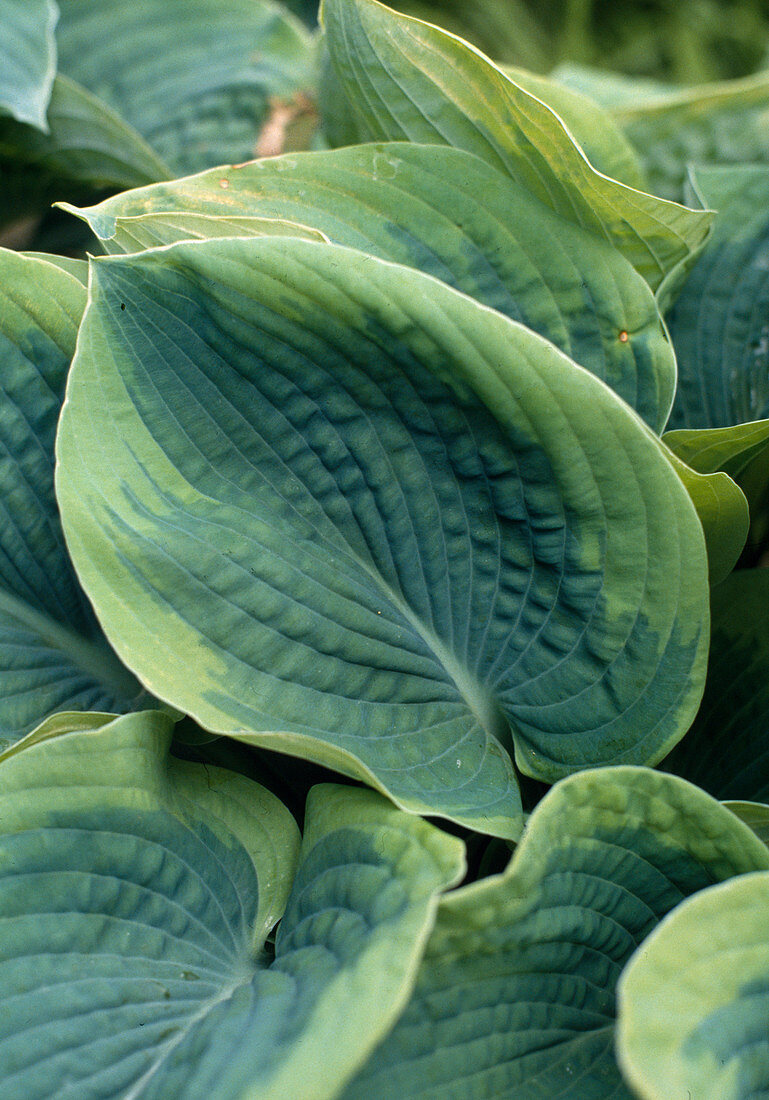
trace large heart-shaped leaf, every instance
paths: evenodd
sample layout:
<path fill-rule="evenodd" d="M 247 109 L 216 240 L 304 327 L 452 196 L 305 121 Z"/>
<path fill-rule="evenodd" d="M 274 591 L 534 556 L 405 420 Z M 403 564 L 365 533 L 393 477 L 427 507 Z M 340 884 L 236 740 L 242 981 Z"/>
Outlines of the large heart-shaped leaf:
<path fill-rule="evenodd" d="M 35 736 L 0 762 L 0 917 L 3 929 L 0 951 L 4 1006 L 0 1027 L 0 1089 L 11 1100 L 92 1095 L 141 1097 L 294 1098 L 299 1081 L 313 1081 L 313 1096 L 332 1098 L 392 1022 L 406 1000 L 437 903 L 437 894 L 463 873 L 462 844 L 368 791 L 323 786 L 312 791 L 296 878 L 298 831 L 288 811 L 271 793 L 233 772 L 184 763 L 167 756 L 172 721 L 159 713 L 142 713 L 88 729 L 79 717 L 74 732 Z M 264 941 L 289 900 L 271 958 Z"/>
<path fill-rule="evenodd" d="M 685 781 L 643 769 L 613 768 L 581 773 L 558 784 L 538 806 L 506 872 L 452 893 L 441 900 L 436 926 L 428 942 L 411 1001 L 397 1024 L 344 1094 L 345 1100 L 392 1100 L 418 1097 L 433 1100 L 473 1100 L 480 1096 L 513 1097 L 517 1100 L 631 1100 L 614 1060 L 615 986 L 628 959 L 665 915 L 689 895 L 720 880 L 749 871 L 769 869 L 769 850 L 734 815 Z M 664 1100 L 686 1095 L 671 1088 Z"/>
<path fill-rule="evenodd" d="M 48 129 L 46 114 L 56 69 L 56 45 L 54 33 L 59 11 L 54 0 L 0 0 L 0 25 L 2 29 L 2 42 L 0 46 L 0 114 L 7 114 L 20 122 L 36 127 L 44 132 Z"/>
<path fill-rule="evenodd" d="M 56 709 L 128 709 L 141 693 L 140 685 L 118 661 L 103 636 L 75 576 L 64 543 L 54 493 L 54 437 L 67 374 L 86 297 L 85 288 L 74 277 L 48 263 L 0 249 L 0 359 L 2 386 L 0 393 L 0 497 L 3 503 L 0 524 L 0 737 L 13 739 L 26 732 Z"/>
<path fill-rule="evenodd" d="M 744 569 L 738 571 L 712 592 L 712 638 L 706 689 L 700 710 L 690 731 L 665 762 L 666 768 L 691 780 L 721 799 L 769 801 L 769 745 L 766 740 L 769 720 L 769 569 Z"/>
<path fill-rule="evenodd" d="M 375 783 L 408 809 L 445 815 L 504 836 L 518 833 L 520 807 L 509 757 L 510 724 L 518 766 L 546 781 L 595 763 L 656 761 L 687 729 L 701 695 L 708 631 L 705 546 L 697 517 L 658 440 L 610 390 L 540 337 L 426 275 L 338 246 L 307 241 L 266 239 L 179 243 L 154 252 L 96 260 L 59 436 L 58 495 L 75 564 L 114 646 L 147 686 L 210 729 L 314 760 Z"/>
<path fill-rule="evenodd" d="M 460 39 L 420 21 L 396 13 L 373 0 L 323 0 L 320 13 L 338 93 L 344 95 L 359 140 L 401 140 L 450 145 L 470 151 L 519 182 L 564 217 L 611 241 L 656 290 L 673 269 L 689 262 L 707 237 L 711 216 L 650 196 L 597 173 L 558 117 L 548 106 L 509 79 L 498 67 Z"/>
<path fill-rule="evenodd" d="M 711 428 L 734 425 L 769 417 L 769 212 L 769 166 L 696 169 L 693 179 L 703 201 L 719 212 L 712 238 L 688 279 L 668 318 L 679 365 L 679 384 L 669 427 L 674 428 Z"/>
<path fill-rule="evenodd" d="M 751 1100 L 769 1093 L 769 1052 L 766 1036 L 766 1021 L 769 1008 L 769 939 L 766 916 L 769 905 L 769 874 L 765 871 L 736 878 L 699 893 L 677 908 L 656 930 L 630 962 L 619 984 L 618 1054 L 626 1076 L 642 1100 L 664 1100 L 687 1095 L 700 1100 Z"/>
<path fill-rule="evenodd" d="M 664 426 L 672 404 L 676 373 L 674 357 L 648 285 L 611 245 L 561 217 L 521 186 L 470 154 L 450 148 L 392 143 L 273 158 L 124 193 L 80 213 L 111 252 L 134 251 L 137 234 L 146 236 L 149 227 L 140 215 L 171 210 L 232 216 L 256 214 L 314 225 L 333 241 L 426 271 L 542 334 L 617 391 L 658 432 Z"/>
<path fill-rule="evenodd" d="M 270 0 L 185 0 L 182 19 L 178 6 L 163 0 L 136 0 L 128 5 L 120 0 L 61 0 L 61 17 L 57 35 L 61 70 L 102 98 L 147 140 L 154 150 L 179 174 L 226 162 L 240 161 L 254 155 L 260 130 L 267 115 L 270 97 L 287 97 L 312 88 L 314 55 L 309 35 L 287 11 Z"/>

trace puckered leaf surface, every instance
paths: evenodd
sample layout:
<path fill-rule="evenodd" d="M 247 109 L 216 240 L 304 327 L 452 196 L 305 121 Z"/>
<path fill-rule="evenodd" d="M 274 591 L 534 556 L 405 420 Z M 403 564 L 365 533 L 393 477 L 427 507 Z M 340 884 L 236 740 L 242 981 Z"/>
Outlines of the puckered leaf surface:
<path fill-rule="evenodd" d="M 689 779 L 723 800 L 769 801 L 769 746 L 767 739 L 769 716 L 769 569 L 741 569 L 712 591 L 712 637 L 706 690 L 700 710 L 691 729 L 665 762 L 668 769 Z"/>
<path fill-rule="evenodd" d="M 668 1100 L 672 1097 L 689 1095 L 700 1100 L 752 1100 L 769 1092 L 769 1049 L 766 1038 L 766 1021 L 769 1008 L 769 939 L 766 916 L 769 905 L 769 874 L 766 870 L 732 879 L 697 894 L 674 911 L 646 941 L 627 967 L 619 986 L 618 1052 L 624 1072 L 642 1100 Z"/>
<path fill-rule="evenodd" d="M 312 759 L 372 782 L 409 809 L 449 816 L 489 832 L 514 835 L 520 830 L 520 806 L 510 758 L 510 726 L 517 763 L 527 773 L 549 780 L 591 764 L 658 760 L 688 727 L 701 695 L 708 634 L 707 570 L 702 530 L 686 493 L 654 434 L 610 390 L 540 337 L 428 276 L 339 246 L 296 239 L 183 242 L 154 252 L 97 260 L 61 425 L 57 489 L 71 553 L 110 639 L 144 684 L 207 728 Z"/>
<path fill-rule="evenodd" d="M 313 52 L 309 35 L 284 8 L 267 0 L 187 0 L 182 7 L 166 0 L 61 0 L 61 16 L 58 35 L 60 69 L 102 98 L 135 128 L 176 173 L 193 171 L 219 163 L 242 160 L 254 155 L 260 129 L 267 115 L 270 97 L 290 97 L 313 86 Z"/>
<path fill-rule="evenodd" d="M 698 168 L 693 177 L 698 193 L 718 214 L 712 238 L 691 273 L 668 318 L 679 366 L 679 383 L 669 427 L 694 429 L 730 426 L 766 418 L 769 414 L 769 233 L 769 165 L 719 168 Z"/>
<path fill-rule="evenodd" d="M 441 900 L 436 926 L 428 942 L 412 999 L 398 1023 L 344 1093 L 345 1100 L 449 1100 L 473 1100 L 480 1096 L 514 1097 L 518 1100 L 631 1100 L 614 1060 L 615 988 L 625 963 L 663 917 L 689 895 L 733 875 L 769 868 L 769 850 L 734 815 L 685 781 L 641 768 L 609 768 L 575 775 L 557 785 L 538 806 L 506 872 L 450 894 Z M 671 1088 L 664 1100 L 686 1094 Z"/>
<path fill-rule="evenodd" d="M 72 568 L 63 538 L 54 492 L 54 440 L 67 374 L 86 297 L 85 288 L 74 277 L 46 262 L 0 249 L 0 500 L 0 739 L 20 737 L 56 709 L 127 710 L 142 692 L 139 684 L 120 663 L 105 641 Z"/>
<path fill-rule="evenodd" d="M 324 0 L 320 13 L 338 93 L 344 96 L 359 140 L 400 140 L 449 145 L 472 152 L 525 186 L 558 213 L 612 242 L 656 290 L 672 270 L 690 261 L 707 237 L 711 216 L 657 198 L 610 179 L 595 170 L 558 117 L 548 106 L 509 79 L 497 66 L 460 39 L 425 23 L 399 14 L 372 0 Z"/>
<path fill-rule="evenodd" d="M 0 826 L 0 970 L 5 998 L 0 1030 L 0 1087 L 9 1100 L 102 1096 L 220 1098 L 292 1098 L 299 1080 L 314 1081 L 312 1096 L 332 1098 L 389 1026 L 408 995 L 419 955 L 434 918 L 437 894 L 462 874 L 462 844 L 369 792 L 333 787 L 314 788 L 308 805 L 306 830 L 296 873 L 298 830 L 286 807 L 259 785 L 226 770 L 183 763 L 167 756 L 172 721 L 156 712 L 115 719 L 97 715 L 89 731 L 85 716 L 74 716 L 74 732 L 41 730 L 1 761 Z M 289 901 L 276 941 L 274 958 L 264 949 L 265 938 Z"/>
<path fill-rule="evenodd" d="M 664 426 L 672 403 L 676 374 L 674 357 L 649 286 L 611 245 L 559 215 L 524 188 L 470 153 L 445 147 L 389 143 L 271 158 L 120 194 L 80 213 L 110 252 L 135 251 L 137 234 L 153 236 L 142 215 L 162 219 L 161 211 L 195 211 L 198 216 L 257 214 L 315 226 L 334 241 L 429 273 L 544 335 L 583 366 L 608 383 L 658 432 Z"/>
<path fill-rule="evenodd" d="M 2 41 L 0 45 L 0 115 L 9 115 L 20 122 L 47 132 L 46 112 L 56 69 L 56 45 L 54 33 L 59 11 L 53 0 L 0 0 L 0 25 L 2 29 Z"/>

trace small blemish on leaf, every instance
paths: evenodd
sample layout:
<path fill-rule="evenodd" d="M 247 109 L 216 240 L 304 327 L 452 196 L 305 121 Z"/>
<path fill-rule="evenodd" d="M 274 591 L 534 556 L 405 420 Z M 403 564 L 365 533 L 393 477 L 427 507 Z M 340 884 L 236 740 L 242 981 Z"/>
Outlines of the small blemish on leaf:
<path fill-rule="evenodd" d="M 121 310 L 121 311 L 125 311 L 126 307 L 125 303 L 121 302 L 120 306 Z"/>
<path fill-rule="evenodd" d="M 229 189 L 229 181 L 226 177 L 219 180 L 219 186 L 223 189 Z"/>
<path fill-rule="evenodd" d="M 620 342 L 624 343 L 628 342 L 629 337 L 627 331 L 623 330 L 619 334 L 619 338 Z"/>

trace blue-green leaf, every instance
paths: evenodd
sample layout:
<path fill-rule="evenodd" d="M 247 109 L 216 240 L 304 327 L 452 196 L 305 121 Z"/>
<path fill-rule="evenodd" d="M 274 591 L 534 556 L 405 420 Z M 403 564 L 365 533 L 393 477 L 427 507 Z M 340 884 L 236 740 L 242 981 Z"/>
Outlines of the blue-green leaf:
<path fill-rule="evenodd" d="M 515 836 L 522 822 L 510 751 L 523 771 L 547 780 L 596 763 L 657 761 L 689 726 L 701 696 L 708 635 L 707 570 L 702 529 L 682 484 L 653 433 L 606 386 L 535 334 L 426 275 L 340 246 L 297 239 L 182 242 L 154 252 L 94 260 L 91 300 L 83 322 L 59 436 L 57 492 L 75 565 L 114 646 L 147 687 L 209 729 L 317 761 L 373 783 L 410 810 L 444 815 L 492 833 Z"/>
<path fill-rule="evenodd" d="M 0 26 L 2 30 L 2 43 L 0 47 L 0 114 L 8 114 L 19 122 L 31 125 L 44 132 L 48 130 L 46 114 L 56 69 L 56 45 L 54 32 L 58 17 L 58 9 L 54 0 L 0 0 Z"/>
<path fill-rule="evenodd" d="M 441 900 L 436 926 L 428 942 L 411 1001 L 395 1027 L 343 1095 L 345 1100 L 466 1100 L 495 1096 L 527 1100 L 631 1100 L 614 1058 L 615 987 L 625 964 L 661 919 L 690 894 L 736 874 L 769 868 L 769 850 L 732 813 L 686 782 L 645 769 L 607 768 L 574 776 L 558 784 L 538 806 L 505 873 L 460 889 Z M 686 1096 L 671 1087 L 664 1100 Z"/>
<path fill-rule="evenodd" d="M 669 427 L 694 429 L 730 426 L 766 418 L 769 414 L 769 181 L 769 166 L 754 166 L 697 169 L 692 179 L 703 201 L 719 212 L 711 240 L 692 271 L 667 320 L 679 362 L 679 383 Z"/>
<path fill-rule="evenodd" d="M 148 233 L 146 218 L 162 218 L 162 211 L 195 211 L 197 216 L 258 214 L 315 226 L 334 241 L 429 273 L 544 335 L 583 366 L 608 383 L 658 432 L 665 425 L 673 399 L 676 371 L 672 350 L 648 285 L 614 247 L 556 213 L 527 190 L 470 153 L 440 146 L 391 143 L 272 158 L 124 193 L 80 212 L 110 252 L 135 251 L 137 234 Z"/>
<path fill-rule="evenodd" d="M 707 237 L 712 215 L 670 203 L 612 180 L 594 169 L 559 118 L 547 105 L 508 78 L 498 67 L 465 42 L 430 25 L 392 11 L 375 0 L 324 0 L 320 12 L 337 93 L 343 96 L 358 140 L 404 140 L 453 146 L 476 154 L 502 173 L 512 177 L 560 214 L 613 243 L 656 291 L 664 280 L 690 263 Z"/>
<path fill-rule="evenodd" d="M 631 960 L 619 984 L 618 1054 L 626 1077 L 641 1100 L 664 1100 L 687 1095 L 698 1100 L 748 1100 L 765 1096 L 769 1090 L 769 1049 L 766 1038 L 766 1021 L 769 1008 L 769 938 L 765 916 L 769 907 L 769 873 L 764 871 L 736 878 L 698 893 L 673 911 Z"/>
<path fill-rule="evenodd" d="M 69 366 L 86 297 L 85 288 L 73 276 L 47 262 L 0 249 L 0 500 L 0 739 L 18 738 L 57 709 L 128 710 L 142 693 L 140 685 L 120 663 L 105 640 L 73 572 L 63 537 L 54 494 L 54 439 Z"/>
<path fill-rule="evenodd" d="M 314 53 L 309 33 L 285 9 L 269 0 L 185 0 L 182 19 L 178 7 L 163 0 L 61 0 L 61 18 L 57 36 L 61 70 L 97 95 L 122 116 L 178 174 L 254 156 L 271 97 L 286 98 L 311 88 L 314 80 Z"/>
<path fill-rule="evenodd" d="M 769 801 L 769 745 L 767 738 L 769 719 L 769 569 L 741 569 L 712 592 L 712 639 L 705 695 L 699 712 L 691 729 L 665 762 L 666 768 L 691 780 L 721 799 Z"/>
<path fill-rule="evenodd" d="M 315 788 L 308 805 L 306 830 L 297 869 L 298 830 L 289 813 L 273 795 L 250 780 L 218 768 L 182 763 L 167 755 L 172 721 L 156 712 L 115 719 L 75 717 L 73 730 L 39 731 L 0 762 L 0 973 L 5 1001 L 0 1026 L 0 1091 L 9 1100 L 42 1100 L 91 1096 L 236 1100 L 249 1096 L 293 1100 L 299 1081 L 313 1081 L 313 1096 L 331 1099 L 386 1031 L 410 992 L 424 941 L 433 923 L 438 894 L 462 874 L 462 844 L 368 792 L 333 787 Z M 264 940 L 288 903 L 271 957 Z"/>

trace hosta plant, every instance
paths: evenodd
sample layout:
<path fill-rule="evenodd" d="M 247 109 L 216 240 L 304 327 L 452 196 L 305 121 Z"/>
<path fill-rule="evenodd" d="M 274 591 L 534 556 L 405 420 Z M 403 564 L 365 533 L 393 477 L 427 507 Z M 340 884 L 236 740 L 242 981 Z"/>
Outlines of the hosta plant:
<path fill-rule="evenodd" d="M 665 1098 L 680 1092 L 746 1100 L 769 1086 L 769 1062 L 756 1052 L 769 973 L 761 923 L 769 861 L 766 532 L 769 519 L 769 312 L 765 290 L 769 172 L 756 152 L 760 97 L 725 85 L 624 109 L 615 83 L 571 72 L 570 83 L 498 66 L 456 36 L 367 0 L 324 0 L 317 36 L 268 0 L 198 0 L 181 15 L 173 5 L 0 0 L 8 60 L 0 86 L 5 239 L 25 251 L 0 250 L 1 512 L 0 530 L 0 1079 L 3 1097 L 266 1097 Z M 47 202 L 88 251 L 52 252 Z M 719 947 L 705 974 L 708 937 Z"/>

